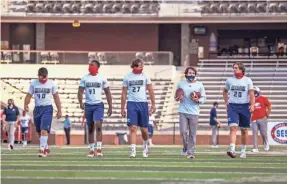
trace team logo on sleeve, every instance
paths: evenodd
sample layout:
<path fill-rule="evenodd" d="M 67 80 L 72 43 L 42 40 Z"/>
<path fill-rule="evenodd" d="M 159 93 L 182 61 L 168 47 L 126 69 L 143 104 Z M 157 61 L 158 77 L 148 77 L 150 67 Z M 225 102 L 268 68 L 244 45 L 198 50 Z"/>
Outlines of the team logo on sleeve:
<path fill-rule="evenodd" d="M 273 127 L 271 131 L 271 136 L 273 140 L 281 144 L 287 144 L 287 122 L 283 122 L 285 123 L 280 123 Z"/>

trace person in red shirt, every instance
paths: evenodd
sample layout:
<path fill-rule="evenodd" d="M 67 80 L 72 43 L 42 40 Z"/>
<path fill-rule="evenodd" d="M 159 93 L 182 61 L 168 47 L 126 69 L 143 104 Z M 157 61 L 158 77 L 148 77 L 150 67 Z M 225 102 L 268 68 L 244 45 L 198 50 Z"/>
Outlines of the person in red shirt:
<path fill-rule="evenodd" d="M 251 118 L 252 123 L 253 143 L 253 147 L 252 152 L 259 152 L 258 149 L 258 141 L 257 143 L 258 130 L 259 130 L 262 137 L 263 141 L 265 147 L 264 148 L 265 151 L 269 151 L 269 146 L 267 136 L 267 122 L 268 122 L 267 118 L 269 117 L 271 110 L 271 104 L 268 99 L 267 97 L 261 95 L 260 89 L 257 87 L 254 88 L 255 102 L 255 106 L 254 111 Z"/>

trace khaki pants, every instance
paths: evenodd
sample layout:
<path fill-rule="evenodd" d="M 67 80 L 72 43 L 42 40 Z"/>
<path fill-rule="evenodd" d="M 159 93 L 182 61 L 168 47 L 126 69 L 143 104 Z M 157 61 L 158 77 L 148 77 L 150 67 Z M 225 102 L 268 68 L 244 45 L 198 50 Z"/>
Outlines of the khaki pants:
<path fill-rule="evenodd" d="M 12 145 L 14 145 L 15 133 L 16 128 L 16 124 L 15 121 L 11 121 L 13 122 L 7 122 L 6 125 L 6 129 L 8 136 L 9 143 Z"/>
<path fill-rule="evenodd" d="M 199 116 L 197 115 L 187 114 L 183 113 L 179 113 L 180 127 L 180 133 L 182 137 L 183 148 L 184 149 L 182 150 L 187 152 L 187 155 L 194 155 L 195 148 L 196 144 L 196 136 L 198 121 Z"/>
<path fill-rule="evenodd" d="M 212 146 L 216 146 L 217 144 L 217 135 L 218 129 L 217 125 L 211 125 L 212 132 L 211 141 Z"/>
<path fill-rule="evenodd" d="M 258 147 L 258 142 L 257 138 L 258 134 L 258 129 L 260 133 L 263 140 L 264 146 L 267 146 L 268 145 L 267 130 L 267 124 L 268 122 L 266 118 L 261 118 L 263 119 L 259 119 L 253 122 L 252 125 L 253 141 L 253 148 L 257 149 Z"/>

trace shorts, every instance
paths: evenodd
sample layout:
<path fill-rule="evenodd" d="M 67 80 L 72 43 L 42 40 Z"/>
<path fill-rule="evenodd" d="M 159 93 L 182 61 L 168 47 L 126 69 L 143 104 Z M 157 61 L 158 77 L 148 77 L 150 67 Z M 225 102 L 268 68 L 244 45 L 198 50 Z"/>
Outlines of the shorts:
<path fill-rule="evenodd" d="M 27 133 L 28 133 L 28 127 L 21 127 L 21 130 L 22 134 Z"/>
<path fill-rule="evenodd" d="M 33 112 L 34 118 L 34 124 L 36 128 L 36 130 L 39 134 L 41 131 L 41 130 L 45 130 L 49 132 L 50 132 L 52 122 L 53 118 L 53 107 L 52 105 L 48 105 L 46 106 L 36 106 Z"/>
<path fill-rule="evenodd" d="M 88 125 L 92 125 L 94 122 L 95 121 L 100 121 L 102 122 L 104 118 L 104 103 L 99 103 L 97 104 L 92 104 L 94 105 L 89 104 L 85 104 L 85 113 L 86 121 Z"/>
<path fill-rule="evenodd" d="M 127 125 L 130 126 L 135 125 L 135 126 L 147 128 L 149 124 L 149 114 L 148 103 L 146 102 L 132 102 L 128 101 L 127 104 Z"/>
<path fill-rule="evenodd" d="M 149 136 L 153 136 L 153 127 L 150 123 L 148 126 L 148 132 Z"/>
<path fill-rule="evenodd" d="M 251 114 L 249 108 L 249 104 L 229 104 L 228 107 L 228 125 L 231 126 L 237 125 L 238 126 L 241 128 L 250 128 Z"/>

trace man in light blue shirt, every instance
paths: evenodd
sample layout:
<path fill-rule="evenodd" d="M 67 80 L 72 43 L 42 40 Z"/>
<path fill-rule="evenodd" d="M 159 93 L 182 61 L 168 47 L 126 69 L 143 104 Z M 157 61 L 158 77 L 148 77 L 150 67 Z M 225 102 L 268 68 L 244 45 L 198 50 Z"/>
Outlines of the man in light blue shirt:
<path fill-rule="evenodd" d="M 66 115 L 65 118 L 64 125 L 64 129 L 66 137 L 66 141 L 67 141 L 66 145 L 70 145 L 70 135 L 71 125 L 72 121 L 70 119 L 68 115 Z"/>
<path fill-rule="evenodd" d="M 193 67 L 187 67 L 185 71 L 185 80 L 180 81 L 176 89 L 182 89 L 184 94 L 179 96 L 175 96 L 175 99 L 180 102 L 178 110 L 179 114 L 180 128 L 180 133 L 182 137 L 183 147 L 181 154 L 183 156 L 187 155 L 187 158 L 195 158 L 194 154 L 196 142 L 196 134 L 200 110 L 199 105 L 204 103 L 206 99 L 206 95 L 204 87 L 202 83 L 196 80 L 197 70 Z"/>

